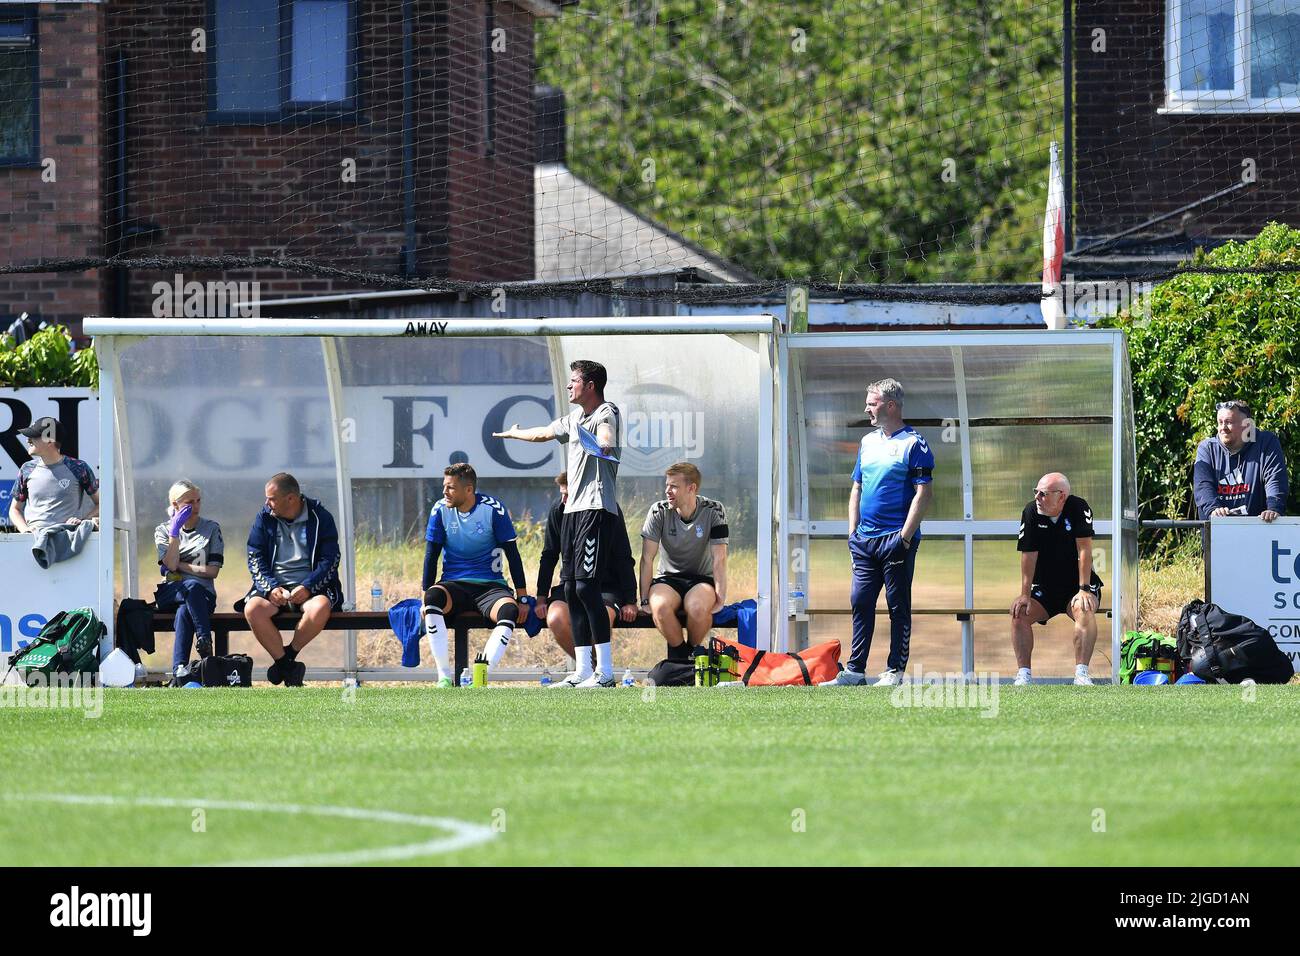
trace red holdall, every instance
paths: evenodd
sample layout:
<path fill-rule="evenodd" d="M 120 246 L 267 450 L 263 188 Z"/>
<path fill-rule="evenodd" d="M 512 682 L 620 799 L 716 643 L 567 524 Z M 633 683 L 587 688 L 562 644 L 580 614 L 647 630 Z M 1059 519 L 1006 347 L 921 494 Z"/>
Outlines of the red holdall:
<path fill-rule="evenodd" d="M 736 674 L 747 686 L 808 686 L 833 679 L 840 670 L 841 645 L 838 640 L 827 641 L 791 654 L 774 653 L 736 644 L 728 644 L 714 639 L 714 644 L 731 648 L 731 655 L 737 659 Z"/>

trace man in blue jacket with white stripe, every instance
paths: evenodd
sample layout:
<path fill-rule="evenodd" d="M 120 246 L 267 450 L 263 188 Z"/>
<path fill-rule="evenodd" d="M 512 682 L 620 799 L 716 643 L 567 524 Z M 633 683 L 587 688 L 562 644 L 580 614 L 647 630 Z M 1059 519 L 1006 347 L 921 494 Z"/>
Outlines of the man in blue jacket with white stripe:
<path fill-rule="evenodd" d="M 272 477 L 264 488 L 266 504 L 254 520 L 248 537 L 248 565 L 253 585 L 245 600 L 243 613 L 255 636 L 273 659 L 267 674 L 271 683 L 301 687 L 306 665 L 296 660 L 297 654 L 324 629 L 332 611 L 341 608 L 343 597 L 338 571 L 341 554 L 335 521 L 319 501 L 302 496 L 298 482 L 292 475 L 282 472 Z M 302 610 L 291 642 L 286 646 L 272 619 L 276 613 L 291 606 Z"/>
<path fill-rule="evenodd" d="M 1284 513 L 1289 489 L 1286 461 L 1277 435 L 1272 432 L 1256 429 L 1248 404 L 1239 400 L 1219 402 L 1216 406 L 1216 436 L 1202 440 L 1198 445 L 1194 470 L 1194 496 L 1201 521 L 1224 515 L 1258 516 L 1268 523 Z"/>

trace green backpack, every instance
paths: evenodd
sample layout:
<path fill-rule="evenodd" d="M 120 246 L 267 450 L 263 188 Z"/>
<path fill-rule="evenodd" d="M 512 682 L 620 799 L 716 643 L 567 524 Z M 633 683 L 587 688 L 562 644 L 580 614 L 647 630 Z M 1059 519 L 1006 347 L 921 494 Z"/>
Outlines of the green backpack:
<path fill-rule="evenodd" d="M 1121 646 L 1121 665 L 1119 674 L 1121 683 L 1132 684 L 1136 674 L 1150 669 L 1166 673 L 1171 684 L 1182 674 L 1181 662 L 1177 650 L 1177 642 L 1173 637 L 1149 631 L 1127 631 Z"/>
<path fill-rule="evenodd" d="M 98 672 L 99 645 L 107 629 L 90 607 L 75 610 L 60 612 L 48 621 L 31 643 L 13 654 L 9 670 L 17 669 L 30 687 L 37 681 L 36 675 L 45 675 L 47 680 L 51 675 Z"/>

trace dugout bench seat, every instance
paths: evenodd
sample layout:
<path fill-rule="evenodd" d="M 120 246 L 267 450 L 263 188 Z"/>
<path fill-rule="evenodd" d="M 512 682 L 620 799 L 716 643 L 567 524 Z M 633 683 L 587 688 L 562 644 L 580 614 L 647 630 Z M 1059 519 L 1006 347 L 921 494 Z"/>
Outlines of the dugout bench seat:
<path fill-rule="evenodd" d="M 912 616 L 952 616 L 959 621 L 969 620 L 973 616 L 998 615 L 1009 616 L 1010 606 L 1001 608 L 932 608 L 918 609 L 914 608 L 911 612 Z M 805 611 L 809 615 L 851 616 L 853 612 L 851 608 L 810 608 Z M 1111 608 L 1099 608 L 1098 615 L 1103 614 L 1108 618 L 1112 616 Z M 886 608 L 878 608 L 876 613 L 888 615 Z"/>
<path fill-rule="evenodd" d="M 454 674 L 460 675 L 469 664 L 468 644 L 470 631 L 477 629 L 492 630 L 494 623 L 478 614 L 461 614 L 449 623 L 454 651 Z M 391 630 L 387 611 L 334 611 L 323 630 L 334 631 Z M 241 612 L 215 612 L 211 617 L 214 654 L 221 655 L 229 654 L 229 635 L 233 632 L 250 632 L 251 628 Z M 281 611 L 274 616 L 273 621 L 282 634 L 291 634 L 301 616 L 297 611 Z M 172 633 L 174 624 L 175 612 L 155 612 L 152 619 L 153 633 Z M 655 629 L 650 615 L 639 615 L 631 624 L 616 620 L 614 629 Z M 718 629 L 736 630 L 735 622 L 713 626 Z M 679 613 L 679 619 L 685 624 L 685 613 Z"/>

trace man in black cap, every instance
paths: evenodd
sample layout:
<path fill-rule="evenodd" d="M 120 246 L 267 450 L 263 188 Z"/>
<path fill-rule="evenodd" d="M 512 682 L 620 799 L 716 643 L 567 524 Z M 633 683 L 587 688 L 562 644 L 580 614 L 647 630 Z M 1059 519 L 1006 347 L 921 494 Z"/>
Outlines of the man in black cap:
<path fill-rule="evenodd" d="M 84 521 L 92 521 L 98 526 L 99 498 L 99 484 L 90 466 L 81 460 L 63 455 L 64 432 L 59 422 L 50 417 L 43 417 L 18 432 L 25 440 L 32 458 L 21 466 L 13 494 L 9 512 L 10 522 L 21 532 L 36 532 L 58 525 L 77 525 Z M 91 508 L 86 511 L 86 499 L 90 500 Z"/>

